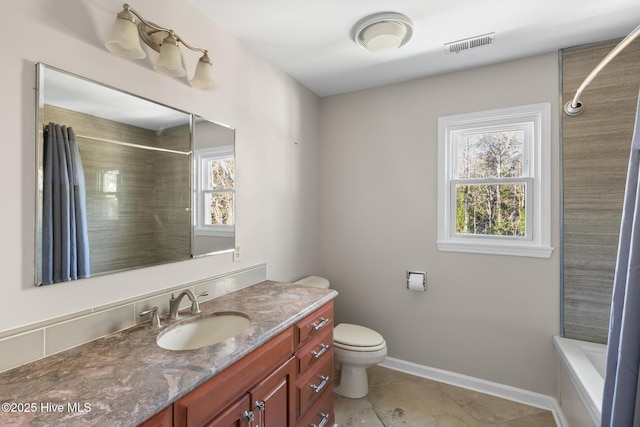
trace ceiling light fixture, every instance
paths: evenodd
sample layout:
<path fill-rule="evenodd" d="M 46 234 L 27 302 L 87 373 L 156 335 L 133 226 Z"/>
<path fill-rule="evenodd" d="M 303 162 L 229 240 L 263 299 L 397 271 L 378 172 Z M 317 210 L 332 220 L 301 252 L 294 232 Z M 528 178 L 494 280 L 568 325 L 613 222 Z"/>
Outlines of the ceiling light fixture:
<path fill-rule="evenodd" d="M 119 56 L 132 59 L 141 59 L 147 56 L 140 44 L 140 38 L 150 47 L 159 53 L 159 59 L 153 67 L 157 72 L 176 77 L 181 77 L 187 74 L 183 66 L 181 53 L 179 48 L 180 44 L 191 50 L 203 53 L 197 64 L 194 76 L 189 83 L 194 87 L 204 90 L 213 90 L 215 86 L 212 61 L 208 55 L 207 50 L 189 45 L 177 34 L 172 30 L 158 26 L 144 19 L 127 4 L 123 4 L 123 12 L 118 13 L 113 29 L 111 38 L 105 43 L 105 47 L 111 52 Z"/>
<path fill-rule="evenodd" d="M 413 32 L 413 23 L 410 18 L 402 14 L 393 12 L 384 12 L 371 15 L 364 18 L 357 22 L 353 28 L 352 33 L 353 38 L 356 43 L 363 48 L 375 52 L 383 52 L 397 49 L 405 44 L 411 39 Z"/>

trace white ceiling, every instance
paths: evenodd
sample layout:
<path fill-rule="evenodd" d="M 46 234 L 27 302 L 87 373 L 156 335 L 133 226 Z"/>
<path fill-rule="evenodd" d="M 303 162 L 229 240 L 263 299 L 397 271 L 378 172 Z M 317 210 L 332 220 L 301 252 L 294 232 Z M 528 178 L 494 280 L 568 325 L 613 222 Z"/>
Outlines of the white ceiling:
<path fill-rule="evenodd" d="M 350 0 L 186 0 L 218 24 L 320 96 L 335 94 L 533 55 L 582 44 L 622 37 L 640 24 L 640 0 L 632 0 Z M 351 40 L 352 26 L 362 18 L 375 12 L 398 12 L 408 16 L 414 21 L 414 36 L 409 43 L 397 51 L 382 53 L 367 52 Z M 495 32 L 495 42 L 491 45 L 457 54 L 446 54 L 443 44 L 491 32 Z"/>
<path fill-rule="evenodd" d="M 42 64 L 40 70 L 41 81 L 39 85 L 39 108 L 47 104 L 74 111 L 147 129 L 157 131 L 189 123 L 189 114 L 101 84 Z"/>

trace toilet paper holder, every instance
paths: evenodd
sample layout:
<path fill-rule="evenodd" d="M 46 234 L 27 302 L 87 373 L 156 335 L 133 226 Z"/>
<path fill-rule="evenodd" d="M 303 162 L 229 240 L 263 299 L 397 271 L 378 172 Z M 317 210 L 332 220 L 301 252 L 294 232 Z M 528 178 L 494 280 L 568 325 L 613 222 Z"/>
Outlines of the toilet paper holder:
<path fill-rule="evenodd" d="M 427 289 L 426 276 L 426 272 L 422 271 L 412 271 L 408 270 L 406 275 L 407 289 L 417 291 L 426 291 Z"/>

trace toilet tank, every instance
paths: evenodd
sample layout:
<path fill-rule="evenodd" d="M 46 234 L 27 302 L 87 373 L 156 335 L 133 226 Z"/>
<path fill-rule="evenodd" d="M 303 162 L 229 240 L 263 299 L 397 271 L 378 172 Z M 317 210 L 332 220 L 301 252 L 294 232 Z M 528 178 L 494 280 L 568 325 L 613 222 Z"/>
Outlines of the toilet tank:
<path fill-rule="evenodd" d="M 308 276 L 293 283 L 300 285 L 313 287 L 320 288 L 328 289 L 331 283 L 325 278 L 318 276 Z"/>

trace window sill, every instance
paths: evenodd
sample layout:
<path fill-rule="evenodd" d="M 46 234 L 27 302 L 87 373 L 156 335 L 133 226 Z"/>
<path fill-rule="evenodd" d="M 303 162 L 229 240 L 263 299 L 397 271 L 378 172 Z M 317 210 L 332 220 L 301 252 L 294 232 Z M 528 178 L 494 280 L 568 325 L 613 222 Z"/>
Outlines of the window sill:
<path fill-rule="evenodd" d="M 234 237 L 235 233 L 234 228 L 226 229 L 205 229 L 197 228 L 193 231 L 195 236 L 200 236 L 223 237 Z"/>
<path fill-rule="evenodd" d="M 475 253 L 486 254 L 530 257 L 543 258 L 550 258 L 554 248 L 550 246 L 539 246 L 516 244 L 476 243 L 464 242 L 442 241 L 437 241 L 437 246 L 439 251 L 454 252 Z"/>

